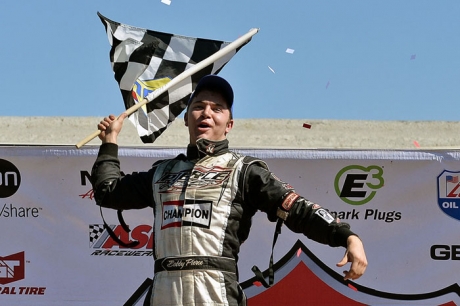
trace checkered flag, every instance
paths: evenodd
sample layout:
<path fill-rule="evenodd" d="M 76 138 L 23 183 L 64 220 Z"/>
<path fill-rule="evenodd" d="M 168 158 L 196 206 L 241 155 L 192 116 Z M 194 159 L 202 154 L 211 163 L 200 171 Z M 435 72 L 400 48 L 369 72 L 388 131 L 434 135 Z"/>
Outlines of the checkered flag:
<path fill-rule="evenodd" d="M 129 119 L 136 127 L 139 135 L 144 143 L 153 143 L 185 108 L 191 94 L 202 77 L 209 74 L 217 74 L 241 47 L 250 41 L 250 37 L 235 47 L 232 45 L 233 49 L 226 49 L 232 44 L 228 42 L 182 36 L 138 28 L 112 21 L 97 13 L 105 27 L 111 47 L 110 58 L 116 81 L 118 82 L 127 111 L 138 103 L 138 110 L 130 115 Z M 217 55 L 219 50 L 223 55 L 214 59 L 213 55 Z M 184 74 L 187 70 L 189 74 Z"/>
<path fill-rule="evenodd" d="M 90 246 L 91 248 L 94 244 L 99 238 L 105 230 L 103 225 L 101 224 L 90 224 L 89 227 L 89 232 Z"/>

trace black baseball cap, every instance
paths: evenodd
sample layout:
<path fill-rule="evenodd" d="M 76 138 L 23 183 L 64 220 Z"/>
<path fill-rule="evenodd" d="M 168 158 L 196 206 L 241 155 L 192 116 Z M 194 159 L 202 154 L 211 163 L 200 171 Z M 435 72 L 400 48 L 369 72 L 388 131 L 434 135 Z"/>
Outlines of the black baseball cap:
<path fill-rule="evenodd" d="M 194 97 L 201 91 L 206 89 L 209 90 L 216 91 L 220 92 L 227 103 L 230 110 L 233 104 L 234 95 L 233 90 L 230 84 L 223 78 L 219 76 L 211 74 L 212 75 L 207 75 L 202 78 L 198 83 L 188 102 L 190 104 Z"/>

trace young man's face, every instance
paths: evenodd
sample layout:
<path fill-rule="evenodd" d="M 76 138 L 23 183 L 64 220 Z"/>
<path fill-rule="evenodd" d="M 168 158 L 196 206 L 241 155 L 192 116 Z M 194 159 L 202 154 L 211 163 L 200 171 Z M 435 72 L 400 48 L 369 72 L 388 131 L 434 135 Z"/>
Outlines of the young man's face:
<path fill-rule="evenodd" d="M 188 111 L 185 115 L 185 123 L 189 130 L 190 144 L 196 144 L 196 140 L 202 138 L 215 141 L 226 139 L 226 134 L 233 128 L 233 122 L 230 111 L 226 102 L 220 93 L 211 91 L 204 89 L 196 95 L 188 107 Z"/>

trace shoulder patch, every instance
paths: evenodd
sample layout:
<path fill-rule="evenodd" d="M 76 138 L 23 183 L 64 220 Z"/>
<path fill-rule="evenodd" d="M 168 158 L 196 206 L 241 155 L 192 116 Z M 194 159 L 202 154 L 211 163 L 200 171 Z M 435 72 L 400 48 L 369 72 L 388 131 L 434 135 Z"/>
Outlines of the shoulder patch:
<path fill-rule="evenodd" d="M 284 210 L 289 211 L 291 208 L 293 204 L 300 196 L 300 195 L 294 192 L 291 192 L 286 196 L 281 205 Z"/>

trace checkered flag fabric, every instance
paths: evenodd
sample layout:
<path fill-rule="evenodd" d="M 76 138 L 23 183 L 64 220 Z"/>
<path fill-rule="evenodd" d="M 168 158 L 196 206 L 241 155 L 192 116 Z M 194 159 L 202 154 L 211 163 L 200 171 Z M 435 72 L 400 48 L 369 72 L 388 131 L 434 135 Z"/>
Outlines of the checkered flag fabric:
<path fill-rule="evenodd" d="M 105 27 L 111 47 L 110 58 L 116 81 L 118 82 L 126 108 L 127 109 L 141 101 L 147 96 L 170 81 L 183 72 L 227 46 L 230 42 L 182 36 L 138 28 L 112 21 L 98 13 L 101 20 Z M 243 45 L 176 84 L 129 116 L 129 120 L 136 126 L 139 135 L 144 143 L 153 143 L 186 107 L 189 97 L 202 77 L 209 74 L 217 74 L 225 65 L 244 45 Z"/>

